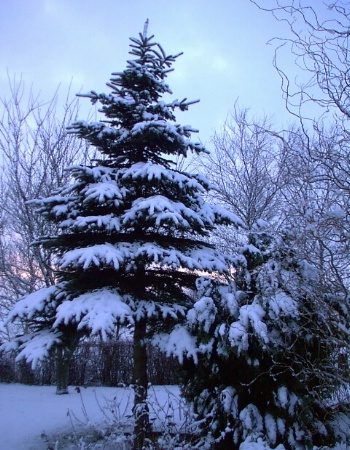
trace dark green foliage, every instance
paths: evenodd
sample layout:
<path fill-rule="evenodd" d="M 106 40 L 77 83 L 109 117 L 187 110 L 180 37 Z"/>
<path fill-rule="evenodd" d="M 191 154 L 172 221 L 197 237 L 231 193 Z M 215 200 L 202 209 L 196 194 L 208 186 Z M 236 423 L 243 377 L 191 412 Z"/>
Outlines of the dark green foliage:
<path fill-rule="evenodd" d="M 317 271 L 304 261 L 298 259 L 289 236 L 270 236 L 261 230 L 251 234 L 249 244 L 242 249 L 235 259 L 234 282 L 226 286 L 209 279 L 204 279 L 198 284 L 199 299 L 187 316 L 189 330 L 196 335 L 198 351 L 198 364 L 189 359 L 185 362 L 183 383 L 185 396 L 193 402 L 203 436 L 203 442 L 210 441 L 213 448 L 238 450 L 243 442 L 265 442 L 266 448 L 283 445 L 285 449 L 311 449 L 315 446 L 333 446 L 337 441 L 339 411 L 344 411 L 344 402 L 335 405 L 334 396 L 348 381 L 348 373 L 337 366 L 336 360 L 340 347 L 346 346 L 348 339 L 346 331 L 348 312 L 343 299 L 342 311 L 331 301 Z M 205 315 L 204 302 L 210 313 Z"/>

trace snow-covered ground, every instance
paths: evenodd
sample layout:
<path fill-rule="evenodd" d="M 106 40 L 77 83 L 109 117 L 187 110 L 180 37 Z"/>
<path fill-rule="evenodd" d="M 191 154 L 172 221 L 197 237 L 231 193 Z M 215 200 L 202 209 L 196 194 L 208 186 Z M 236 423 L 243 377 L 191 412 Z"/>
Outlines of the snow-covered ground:
<path fill-rule="evenodd" d="M 30 386 L 18 384 L 6 384 L 0 383 L 0 450 L 41 450 L 54 449 L 65 450 L 82 447 L 70 444 L 63 436 L 72 436 L 76 433 L 78 442 L 80 430 L 85 437 L 94 430 L 106 429 L 108 424 L 128 422 L 127 418 L 130 414 L 133 402 L 133 394 L 130 388 L 89 387 L 78 390 L 71 386 L 69 395 L 56 396 L 54 386 Z M 186 410 L 180 398 L 179 388 L 175 386 L 155 386 L 150 388 L 150 417 L 154 419 L 154 423 L 166 423 L 166 427 L 173 426 L 179 431 L 182 427 L 186 426 Z M 271 450 L 263 442 L 253 443 L 242 443 L 241 450 Z M 348 450 L 348 446 L 344 444 L 336 447 L 337 450 Z M 174 421 L 175 425 L 167 423 L 167 417 Z M 60 445 L 55 446 L 58 440 Z"/>
<path fill-rule="evenodd" d="M 83 425 L 105 423 L 127 416 L 131 411 L 133 400 L 132 389 L 97 387 L 81 388 L 80 393 L 71 386 L 69 395 L 55 396 L 55 386 L 30 386 L 18 384 L 0 384 L 0 448 L 4 450 L 46 450 L 48 447 L 41 435 L 44 434 L 48 436 L 72 433 Z M 184 412 L 178 401 L 179 397 L 179 389 L 175 386 L 151 387 L 150 394 L 153 398 L 150 403 L 155 406 L 151 414 L 156 419 L 163 419 L 167 414 L 174 415 L 177 421 L 182 421 Z"/>

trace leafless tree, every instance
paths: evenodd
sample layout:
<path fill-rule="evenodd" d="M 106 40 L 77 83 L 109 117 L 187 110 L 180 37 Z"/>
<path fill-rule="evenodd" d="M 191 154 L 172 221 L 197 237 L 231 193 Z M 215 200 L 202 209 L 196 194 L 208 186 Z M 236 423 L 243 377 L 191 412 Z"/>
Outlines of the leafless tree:
<path fill-rule="evenodd" d="M 271 127 L 266 118 L 259 120 L 251 120 L 247 109 L 240 109 L 236 104 L 234 109 L 225 122 L 221 131 L 215 133 L 212 140 L 213 150 L 202 163 L 206 175 L 214 186 L 212 201 L 220 203 L 240 218 L 244 223 L 248 232 L 260 220 L 276 225 L 278 221 L 281 183 L 281 162 L 279 154 L 280 139 L 276 138 L 271 131 Z M 221 243 L 227 247 L 234 246 L 245 237 L 241 234 L 236 230 L 232 230 L 229 235 L 225 229 L 223 236 L 218 228 L 217 235 Z"/>
<path fill-rule="evenodd" d="M 266 2 L 250 0 L 262 10 L 271 13 L 279 21 L 286 24 L 286 31 L 284 36 L 273 37 L 270 42 L 275 44 L 274 65 L 281 79 L 281 85 L 287 108 L 299 121 L 298 129 L 279 134 L 287 163 L 284 178 L 288 178 L 288 189 L 284 191 L 288 206 L 289 221 L 304 225 L 304 251 L 311 258 L 316 258 L 320 267 L 334 284 L 334 289 L 339 289 L 347 295 L 350 277 L 350 267 L 348 263 L 350 218 L 350 140 L 349 129 L 350 109 L 349 48 L 350 1 L 328 0 L 317 2 L 306 0 L 274 0 L 272 6 L 266 6 Z M 290 64 L 290 55 L 294 57 L 294 70 Z"/>
<path fill-rule="evenodd" d="M 298 238 L 295 244 L 301 257 L 315 265 L 323 275 L 323 279 L 334 292 L 342 292 L 346 299 L 350 285 L 349 240 L 350 231 L 349 202 L 348 191 L 338 184 L 330 176 L 328 168 L 317 156 L 324 152 L 328 152 L 335 147 L 332 135 L 324 132 L 320 140 L 321 135 L 316 135 L 314 141 L 305 141 L 304 133 L 300 130 L 289 130 L 289 135 L 285 135 L 283 150 L 284 170 L 284 184 L 281 192 L 283 199 L 283 225 L 298 232 Z M 309 152 L 311 145 L 313 150 Z M 332 158 L 336 157 L 332 152 Z"/>
<path fill-rule="evenodd" d="M 49 233 L 48 224 L 38 215 L 28 203 L 31 199 L 47 196 L 57 187 L 67 181 L 66 166 L 85 161 L 89 156 L 89 149 L 73 135 L 67 133 L 66 127 L 75 120 L 78 110 L 78 102 L 67 94 L 63 107 L 59 107 L 59 94 L 58 90 L 49 101 L 43 102 L 31 91 L 26 91 L 23 81 L 9 80 L 9 97 L 0 99 L 0 220 L 0 320 L 20 297 L 32 292 L 40 286 L 53 284 L 54 279 L 52 255 L 36 246 L 31 245 L 37 236 Z M 9 338 L 10 328 L 1 327 L 0 332 L 3 340 Z"/>
<path fill-rule="evenodd" d="M 262 10 L 270 12 L 278 21 L 285 22 L 288 30 L 287 37 L 273 37 L 270 42 L 277 44 L 275 50 L 274 64 L 281 78 L 283 92 L 285 96 L 287 109 L 299 118 L 306 119 L 305 107 L 316 104 L 324 108 L 324 112 L 340 113 L 347 121 L 350 117 L 349 102 L 350 98 L 349 77 L 349 37 L 350 5 L 349 1 L 329 0 L 317 2 L 297 0 L 275 0 L 272 7 L 266 6 L 266 1 L 250 0 Z M 284 55 L 293 56 L 298 72 L 294 80 L 286 64 L 287 60 Z"/>

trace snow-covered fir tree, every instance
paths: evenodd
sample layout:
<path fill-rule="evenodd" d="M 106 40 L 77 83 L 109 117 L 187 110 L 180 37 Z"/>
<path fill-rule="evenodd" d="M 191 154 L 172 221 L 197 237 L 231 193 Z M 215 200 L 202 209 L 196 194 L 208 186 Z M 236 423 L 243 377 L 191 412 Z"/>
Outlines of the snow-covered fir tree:
<path fill-rule="evenodd" d="M 165 81 L 173 63 L 179 55 L 167 55 L 146 31 L 137 38 L 131 38 L 131 59 L 123 72 L 113 73 L 108 86 L 110 90 L 109 94 L 92 92 L 81 95 L 101 104 L 103 119 L 98 122 L 77 121 L 70 128 L 71 132 L 86 140 L 100 152 L 101 158 L 89 165 L 68 167 L 74 182 L 60 188 L 50 196 L 32 202 L 46 219 L 56 223 L 60 229 L 58 235 L 38 237 L 37 244 L 54 251 L 57 255 L 56 268 L 57 281 L 55 286 L 41 290 L 21 300 L 15 307 L 10 316 L 11 321 L 17 318 L 27 321 L 30 333 L 18 338 L 12 346 L 20 349 L 20 356 L 34 362 L 48 356 L 57 345 L 66 348 L 76 337 L 98 334 L 105 338 L 114 333 L 117 324 L 131 324 L 134 330 L 135 436 L 135 448 L 142 448 L 149 427 L 146 398 L 148 392 L 146 339 L 155 329 L 159 332 L 167 329 L 167 324 L 182 318 L 192 301 L 190 295 L 197 277 L 195 271 L 217 272 L 222 273 L 227 270 L 225 258 L 208 243 L 207 237 L 216 224 L 239 224 L 239 220 L 223 209 L 206 203 L 203 197 L 210 186 L 204 177 L 177 170 L 174 160 L 179 156 L 186 157 L 189 151 L 198 153 L 205 152 L 203 145 L 190 141 L 191 133 L 197 131 L 190 126 L 183 126 L 175 122 L 174 110 L 186 111 L 192 102 L 175 100 L 165 101 L 161 96 L 173 94 Z"/>
<path fill-rule="evenodd" d="M 298 257 L 293 246 L 292 232 L 271 235 L 256 226 L 249 236 L 249 243 L 240 249 L 235 258 L 233 281 L 225 285 L 206 276 L 197 280 L 198 300 L 187 314 L 186 323 L 174 329 L 174 334 L 163 338 L 167 351 L 184 358 L 184 394 L 193 403 L 202 437 L 202 448 L 233 450 L 266 449 L 290 450 L 320 448 L 331 448 L 337 440 L 349 440 L 349 416 L 348 397 L 337 394 L 347 392 L 349 379 L 348 369 L 338 364 L 339 356 L 349 351 L 349 307 L 343 296 L 328 292 L 320 275 L 314 267 Z M 173 337 L 181 334 L 186 337 L 181 343 Z"/>

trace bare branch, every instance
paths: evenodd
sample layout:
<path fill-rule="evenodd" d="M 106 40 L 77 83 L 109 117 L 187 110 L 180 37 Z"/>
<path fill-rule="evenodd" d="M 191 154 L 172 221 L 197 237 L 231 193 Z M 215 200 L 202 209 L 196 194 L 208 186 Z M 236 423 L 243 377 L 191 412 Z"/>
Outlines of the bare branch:
<path fill-rule="evenodd" d="M 32 244 L 37 236 L 53 231 L 48 229 L 50 225 L 37 215 L 27 201 L 48 195 L 59 186 L 68 181 L 65 168 L 74 163 L 85 162 L 90 159 L 89 148 L 73 135 L 67 133 L 66 127 L 76 120 L 79 107 L 77 100 L 69 98 L 71 93 L 67 93 L 63 107 L 59 107 L 59 91 L 57 90 L 49 101 L 43 102 L 31 90 L 27 91 L 22 80 L 9 79 L 9 98 L 0 98 L 0 152 L 1 156 L 0 179 L 0 203 L 1 207 L 0 224 L 0 310 L 8 307 L 24 295 L 34 291 L 43 285 L 49 286 L 54 283 L 54 273 L 51 253 Z"/>

